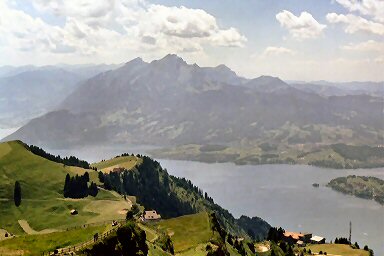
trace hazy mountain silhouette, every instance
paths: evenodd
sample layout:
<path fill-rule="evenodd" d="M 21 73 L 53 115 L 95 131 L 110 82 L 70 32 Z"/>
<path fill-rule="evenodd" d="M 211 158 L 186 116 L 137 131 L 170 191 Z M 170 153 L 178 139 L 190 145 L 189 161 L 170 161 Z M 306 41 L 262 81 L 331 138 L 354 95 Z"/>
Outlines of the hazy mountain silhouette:
<path fill-rule="evenodd" d="M 190 65 L 176 55 L 168 55 L 162 59 L 147 63 L 138 57 L 117 69 L 99 74 L 82 83 L 52 112 L 33 120 L 16 132 L 4 140 L 20 139 L 28 143 L 58 147 L 63 147 L 101 143 L 105 144 L 122 143 L 169 145 L 192 143 L 204 144 L 209 143 L 236 143 L 244 140 L 253 143 L 265 141 L 281 142 L 281 136 L 293 136 L 299 131 L 305 135 L 309 143 L 329 143 L 327 133 L 334 130 L 350 130 L 353 136 L 348 143 L 361 143 L 376 144 L 381 140 L 380 133 L 383 129 L 382 110 L 382 98 L 365 95 L 339 96 L 325 97 L 313 92 L 297 89 L 277 78 L 265 76 L 250 80 L 238 76 L 223 64 L 217 67 L 202 68 L 195 64 Z M 341 136 L 337 141 L 344 141 Z"/>

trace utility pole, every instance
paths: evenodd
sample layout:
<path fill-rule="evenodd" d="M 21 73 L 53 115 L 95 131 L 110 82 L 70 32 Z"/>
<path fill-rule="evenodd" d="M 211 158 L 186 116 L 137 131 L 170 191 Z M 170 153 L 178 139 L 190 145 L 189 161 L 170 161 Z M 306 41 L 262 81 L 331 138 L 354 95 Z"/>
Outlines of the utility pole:
<path fill-rule="evenodd" d="M 352 228 L 352 224 L 350 220 L 349 227 L 349 243 L 352 244 L 351 237 Z"/>

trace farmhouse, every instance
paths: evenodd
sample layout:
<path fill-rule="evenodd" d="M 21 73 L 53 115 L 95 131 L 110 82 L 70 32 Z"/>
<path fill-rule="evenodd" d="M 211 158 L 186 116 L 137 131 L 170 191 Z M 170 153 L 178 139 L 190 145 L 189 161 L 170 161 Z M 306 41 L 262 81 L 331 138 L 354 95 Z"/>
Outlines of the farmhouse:
<path fill-rule="evenodd" d="M 152 211 L 146 211 L 145 210 L 144 215 L 143 217 L 144 221 L 153 220 L 159 220 L 161 219 L 161 215 L 156 212 L 155 210 L 150 210 Z"/>
<path fill-rule="evenodd" d="M 316 244 L 324 244 L 325 242 L 325 238 L 318 236 L 314 236 L 310 239 L 311 243 Z"/>
<path fill-rule="evenodd" d="M 301 240 L 301 239 L 303 235 L 304 234 L 293 232 L 288 232 L 288 231 L 284 233 L 284 240 L 287 242 L 291 244 L 295 243 L 300 240 Z"/>
<path fill-rule="evenodd" d="M 289 232 L 285 232 L 284 235 L 284 240 L 289 243 L 292 244 L 299 242 L 297 241 L 302 241 L 305 243 L 309 243 L 312 236 L 312 234 L 310 233 L 305 233 Z"/>

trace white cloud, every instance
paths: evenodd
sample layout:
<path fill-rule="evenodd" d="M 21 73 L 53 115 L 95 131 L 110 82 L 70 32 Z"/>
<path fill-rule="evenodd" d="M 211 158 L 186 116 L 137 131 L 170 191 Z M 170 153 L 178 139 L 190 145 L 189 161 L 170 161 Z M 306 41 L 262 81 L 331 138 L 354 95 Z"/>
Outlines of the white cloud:
<path fill-rule="evenodd" d="M 336 0 L 338 3 L 347 9 L 351 12 L 358 12 L 362 14 L 363 15 L 371 16 L 375 20 L 379 22 L 384 22 L 384 1 L 382 0 Z"/>
<path fill-rule="evenodd" d="M 328 13 L 326 17 L 329 23 L 341 23 L 345 24 L 345 32 L 351 34 L 361 31 L 379 35 L 384 35 L 384 24 L 379 23 L 368 20 L 359 16 L 358 16 L 351 14 L 343 15 L 345 14 Z"/>
<path fill-rule="evenodd" d="M 341 48 L 345 50 L 360 51 L 372 52 L 383 53 L 384 55 L 384 42 L 380 42 L 372 40 L 368 40 L 368 41 L 355 44 L 351 43 L 347 45 L 342 46 Z"/>
<path fill-rule="evenodd" d="M 326 27 L 326 25 L 320 23 L 315 19 L 313 17 L 310 13 L 306 12 L 301 12 L 300 16 L 296 16 L 292 13 L 286 10 L 284 10 L 277 14 L 276 18 L 279 22 L 281 26 L 289 30 L 289 32 L 294 39 L 301 40 L 306 39 L 315 38 L 319 37 L 322 33 L 322 32 Z"/>
<path fill-rule="evenodd" d="M 294 55 L 296 52 L 290 49 L 282 47 L 278 47 L 270 46 L 266 48 L 263 53 L 264 56 L 271 56 L 288 55 Z"/>
<path fill-rule="evenodd" d="M 242 47 L 247 39 L 235 28 L 224 28 L 218 25 L 215 17 L 203 10 L 183 7 L 169 7 L 147 3 L 143 0 L 102 0 L 98 1 L 88 0 L 33 0 L 33 5 L 38 13 L 42 17 L 47 14 L 63 18 L 64 24 L 60 26 L 49 24 L 40 18 L 36 18 L 20 10 L 9 1 L 0 1 L 0 46 L 15 50 L 33 52 L 43 54 L 69 54 L 93 57 L 98 56 L 108 56 L 129 51 L 133 52 L 137 55 L 143 55 L 149 52 L 154 52 L 158 55 L 171 52 L 175 53 L 184 52 L 203 52 L 205 46 L 222 47 Z"/>

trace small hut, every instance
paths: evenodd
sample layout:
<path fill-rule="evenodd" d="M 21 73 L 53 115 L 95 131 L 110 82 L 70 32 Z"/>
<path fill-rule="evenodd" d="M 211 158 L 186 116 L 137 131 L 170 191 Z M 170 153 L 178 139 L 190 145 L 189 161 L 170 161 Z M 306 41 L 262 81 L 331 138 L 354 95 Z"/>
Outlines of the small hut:
<path fill-rule="evenodd" d="M 75 209 L 72 209 L 70 212 L 71 215 L 77 215 L 78 213 L 79 212 Z"/>

